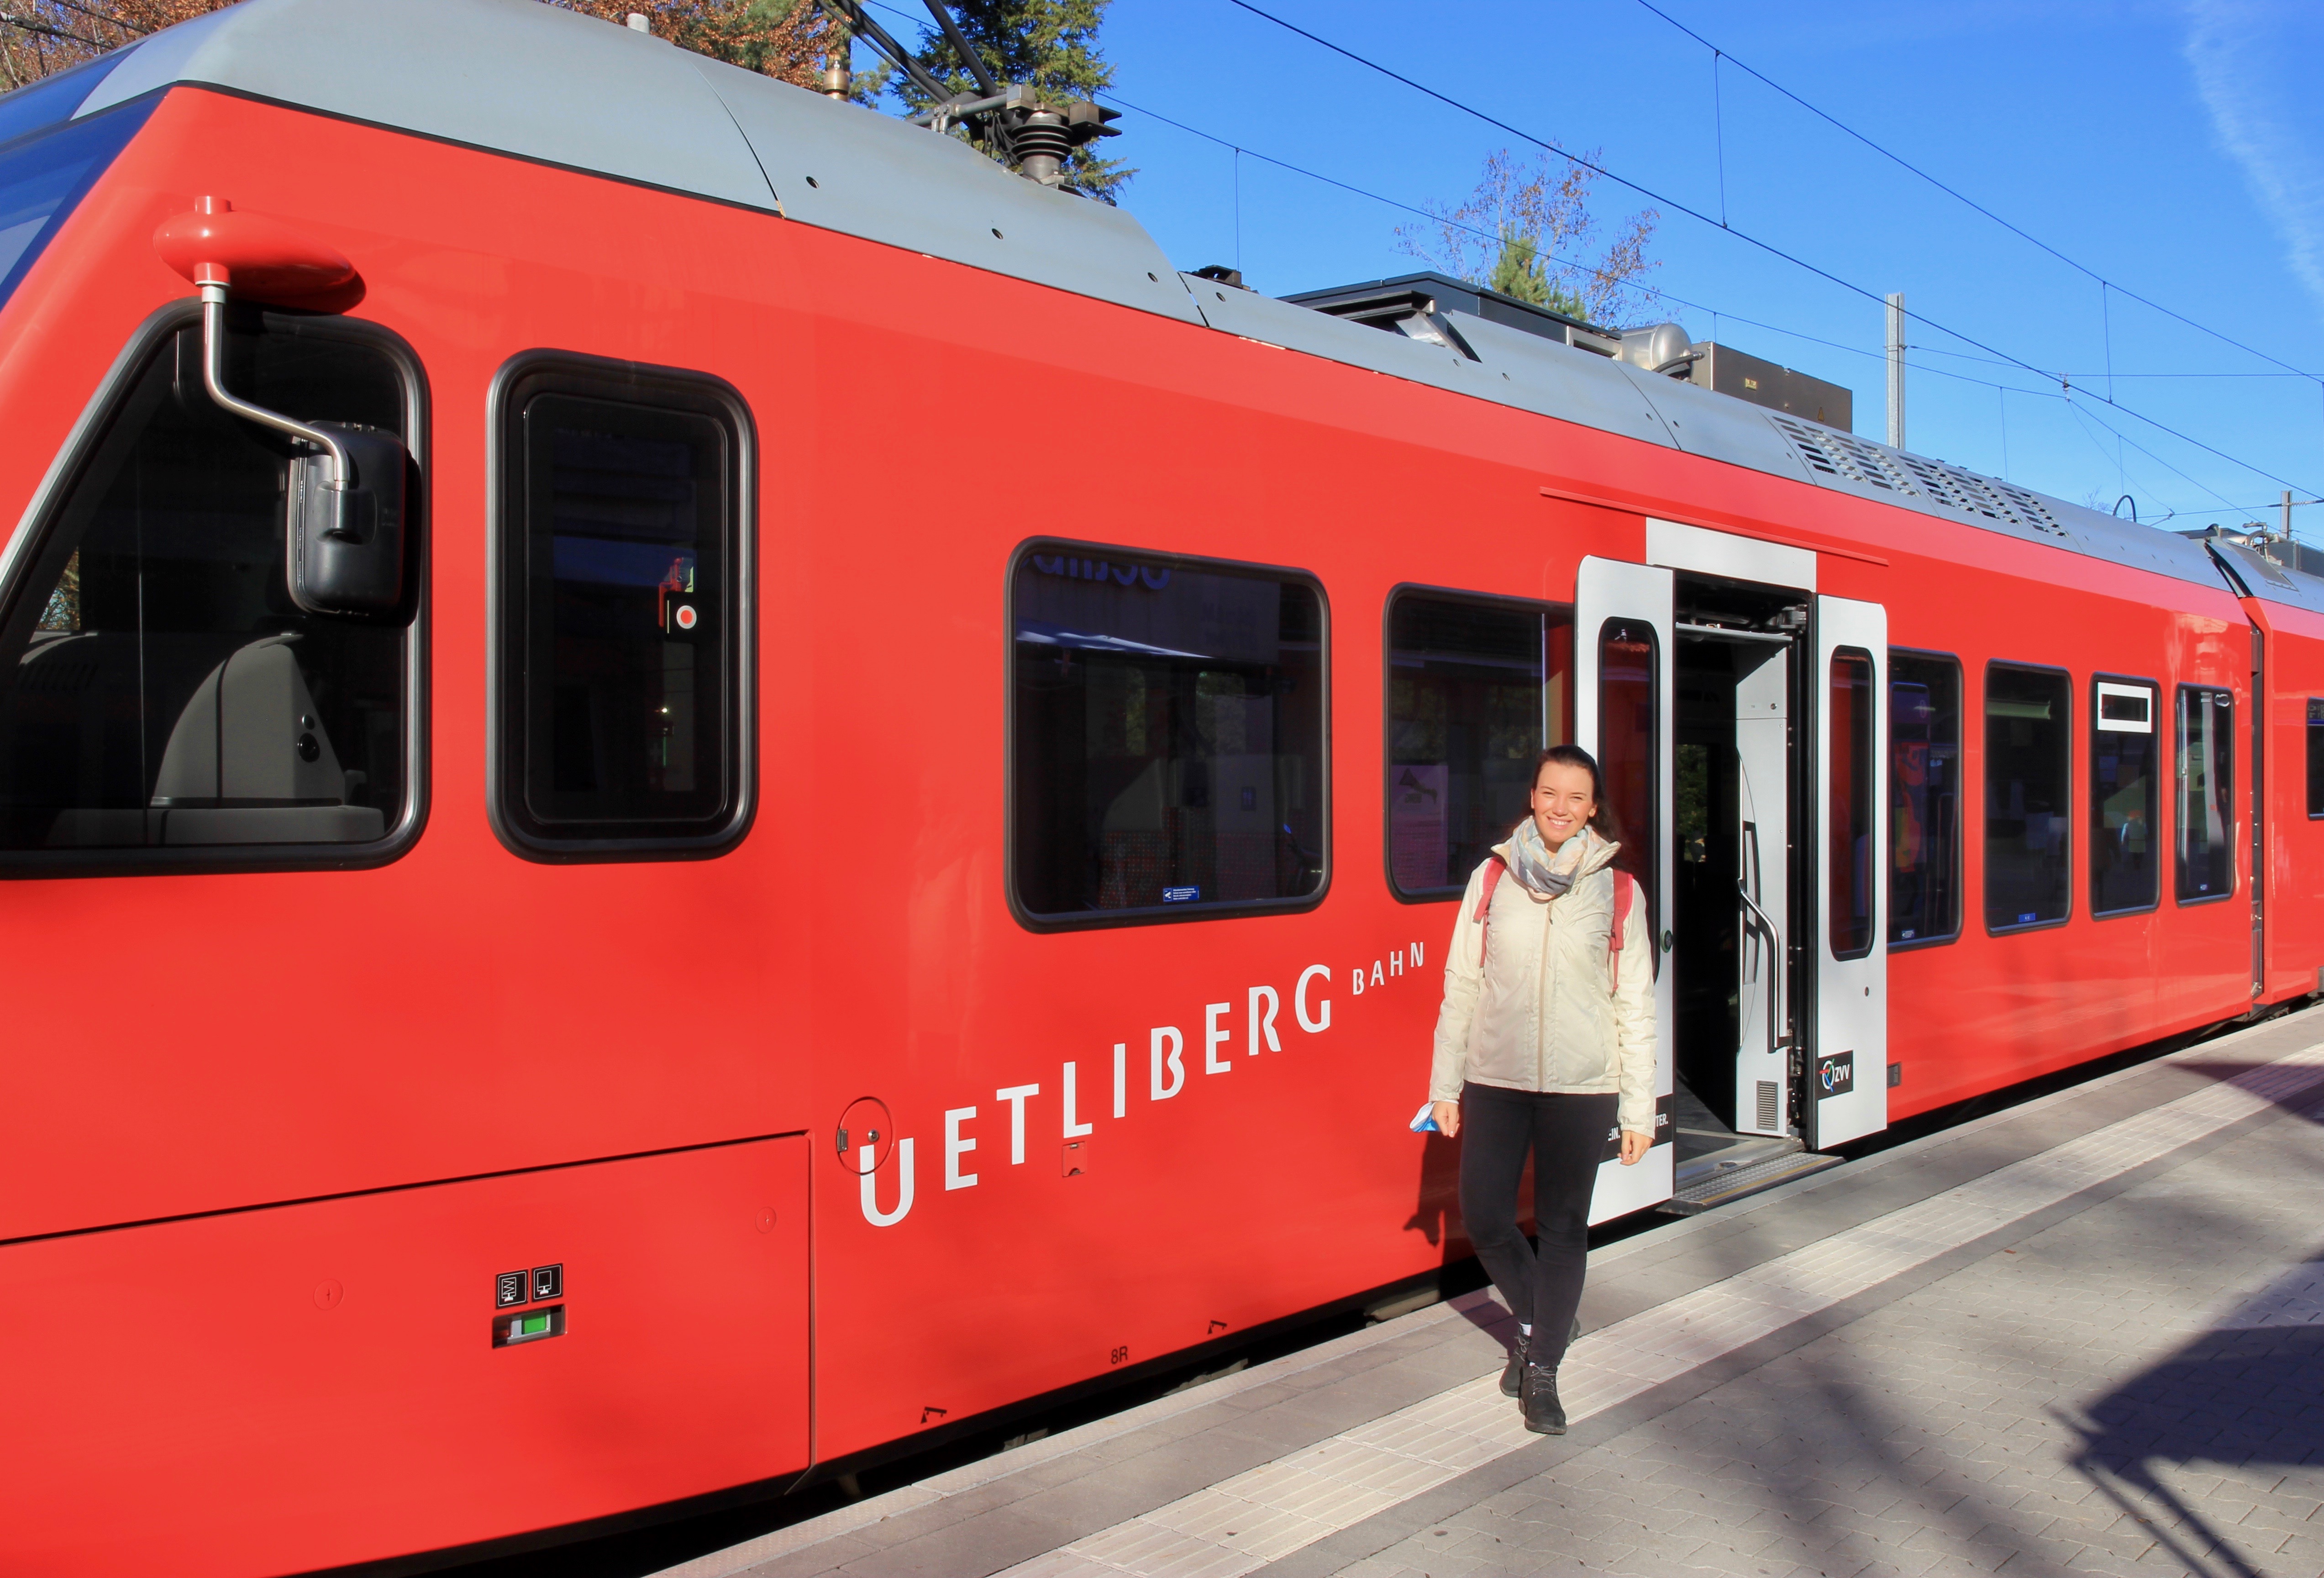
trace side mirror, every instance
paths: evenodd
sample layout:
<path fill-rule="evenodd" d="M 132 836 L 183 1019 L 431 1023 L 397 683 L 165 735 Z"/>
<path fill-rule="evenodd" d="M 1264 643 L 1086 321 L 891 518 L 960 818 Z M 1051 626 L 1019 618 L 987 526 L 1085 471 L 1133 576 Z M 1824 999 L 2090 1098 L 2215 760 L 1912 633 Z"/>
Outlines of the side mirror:
<path fill-rule="evenodd" d="M 309 614 L 358 618 L 393 615 L 404 604 L 410 456 L 395 436 L 372 428 L 327 422 L 309 423 L 237 397 L 224 386 L 226 312 L 232 290 L 262 300 L 311 300 L 359 281 L 353 264 L 333 248 L 276 220 L 236 210 L 222 198 L 202 197 L 192 212 L 164 220 L 152 238 L 163 260 L 196 284 L 202 302 L 204 385 L 219 409 L 296 439 L 309 448 L 291 460 L 286 492 L 286 580 L 292 603 Z"/>
<path fill-rule="evenodd" d="M 314 429 L 335 441 L 348 475 L 337 478 L 337 462 L 329 451 L 303 453 L 291 459 L 286 492 L 285 570 L 290 596 L 302 611 L 322 616 L 377 616 L 393 614 L 404 602 L 409 455 L 397 437 L 379 429 L 345 424 L 316 423 Z"/>

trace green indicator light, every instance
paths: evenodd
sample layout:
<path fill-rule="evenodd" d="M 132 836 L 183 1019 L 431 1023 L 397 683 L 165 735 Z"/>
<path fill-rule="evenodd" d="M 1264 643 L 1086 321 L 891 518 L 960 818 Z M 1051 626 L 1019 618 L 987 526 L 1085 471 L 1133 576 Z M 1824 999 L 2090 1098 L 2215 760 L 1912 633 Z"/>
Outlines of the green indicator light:
<path fill-rule="evenodd" d="M 528 1336 L 544 1333 L 549 1329 L 549 1319 L 546 1313 L 523 1316 L 519 1326 L 521 1334 Z"/>

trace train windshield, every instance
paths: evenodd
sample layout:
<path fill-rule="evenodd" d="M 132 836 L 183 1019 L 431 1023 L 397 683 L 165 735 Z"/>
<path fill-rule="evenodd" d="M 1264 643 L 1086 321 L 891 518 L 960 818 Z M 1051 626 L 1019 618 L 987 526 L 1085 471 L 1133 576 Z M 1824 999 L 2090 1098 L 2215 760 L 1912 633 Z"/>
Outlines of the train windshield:
<path fill-rule="evenodd" d="M 281 491 L 289 445 L 222 411 L 200 391 L 201 331 L 190 325 L 162 339 L 113 401 L 106 435 L 60 497 L 0 621 L 0 862 L 14 867 L 120 863 L 195 863 L 267 845 L 327 856 L 329 845 L 377 844 L 401 825 L 408 798 L 410 677 L 404 628 L 313 616 L 292 603 L 285 583 Z M 265 406 L 411 436 L 406 369 L 368 336 L 331 319 L 252 314 L 226 347 L 232 385 Z"/>
<path fill-rule="evenodd" d="M 75 72 L 0 98 L 0 307 L 4 307 L 52 236 L 144 121 L 158 95 L 77 122 L 62 120 L 95 85 Z M 70 84 L 69 97 L 42 97 Z"/>

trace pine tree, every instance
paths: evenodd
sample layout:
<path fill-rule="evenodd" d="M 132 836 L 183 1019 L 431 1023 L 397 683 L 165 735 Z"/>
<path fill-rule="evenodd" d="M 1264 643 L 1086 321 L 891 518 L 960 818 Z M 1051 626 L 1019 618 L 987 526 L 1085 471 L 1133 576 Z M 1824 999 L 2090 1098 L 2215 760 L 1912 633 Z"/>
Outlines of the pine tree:
<path fill-rule="evenodd" d="M 1038 88 L 1060 99 L 1087 100 L 1112 83 L 1112 68 L 1099 51 L 1096 34 L 1111 0 L 953 0 L 951 10 L 963 35 L 995 79 Z M 1065 163 L 1066 183 L 1085 193 L 1111 203 L 1135 172 L 1118 161 L 1098 157 L 1093 143 L 1075 150 Z M 981 90 L 947 39 L 932 30 L 915 59 L 930 75 L 964 97 L 976 97 Z M 892 85 L 910 114 L 928 108 L 929 97 L 907 78 Z M 993 158 L 1001 157 L 998 149 L 978 140 L 977 145 Z"/>

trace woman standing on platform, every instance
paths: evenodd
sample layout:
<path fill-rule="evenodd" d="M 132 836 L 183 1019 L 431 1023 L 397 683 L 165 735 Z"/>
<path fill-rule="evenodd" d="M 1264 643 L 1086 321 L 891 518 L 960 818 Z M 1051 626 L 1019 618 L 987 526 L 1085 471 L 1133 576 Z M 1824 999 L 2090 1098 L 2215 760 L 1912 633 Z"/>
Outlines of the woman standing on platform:
<path fill-rule="evenodd" d="M 1635 1166 L 1652 1144 L 1656 1036 L 1652 927 L 1635 880 L 1612 866 L 1616 852 L 1597 761 L 1577 746 L 1554 745 L 1538 758 L 1529 815 L 1471 876 L 1448 951 L 1431 1076 L 1432 1117 L 1446 1135 L 1463 1135 L 1459 1195 L 1468 1236 L 1520 1327 L 1501 1388 L 1519 1399 L 1526 1428 L 1553 1435 L 1566 1431 L 1555 1384 L 1583 1285 L 1591 1190 L 1610 1135 L 1618 1126 L 1620 1162 Z M 1536 1250 L 1517 1225 L 1517 1193 L 1528 1152 L 1534 1160 Z"/>

